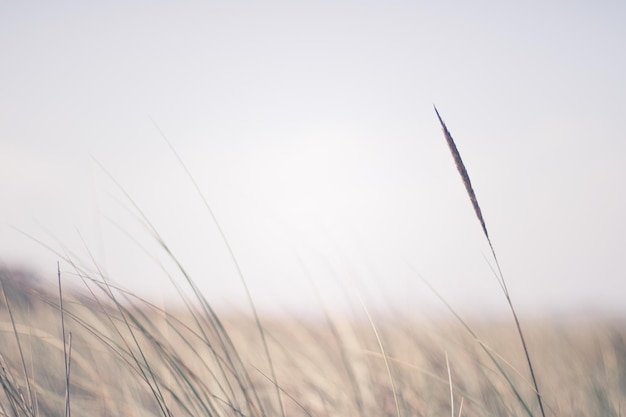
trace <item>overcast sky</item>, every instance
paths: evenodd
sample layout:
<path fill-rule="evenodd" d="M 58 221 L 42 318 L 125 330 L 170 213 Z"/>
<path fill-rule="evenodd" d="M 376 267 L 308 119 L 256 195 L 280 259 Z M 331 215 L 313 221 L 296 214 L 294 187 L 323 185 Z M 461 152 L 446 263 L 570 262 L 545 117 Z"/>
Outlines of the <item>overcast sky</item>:
<path fill-rule="evenodd" d="M 430 281 L 448 301 L 462 309 L 504 310 L 504 300 L 489 267 L 489 251 L 431 106 L 436 103 L 464 158 L 514 301 L 524 310 L 537 313 L 617 309 L 626 314 L 626 163 L 626 3 L 620 1 L 506 2 L 475 1 L 291 2 L 131 1 L 2 2 L 0 16 L 0 261 L 9 265 L 24 265 L 54 279 L 58 256 L 23 235 L 22 231 L 88 266 L 96 263 L 114 280 L 139 293 L 174 299 L 171 285 L 151 257 L 159 258 L 167 271 L 176 272 L 137 214 L 136 203 L 211 301 L 243 307 L 245 291 L 217 227 L 161 132 L 167 137 L 200 188 L 234 252 L 254 299 L 263 309 L 319 309 L 314 287 L 330 307 L 361 296 L 369 305 L 419 309 L 438 304 L 418 276 Z M 64 275 L 73 280 L 71 266 L 62 261 Z"/>

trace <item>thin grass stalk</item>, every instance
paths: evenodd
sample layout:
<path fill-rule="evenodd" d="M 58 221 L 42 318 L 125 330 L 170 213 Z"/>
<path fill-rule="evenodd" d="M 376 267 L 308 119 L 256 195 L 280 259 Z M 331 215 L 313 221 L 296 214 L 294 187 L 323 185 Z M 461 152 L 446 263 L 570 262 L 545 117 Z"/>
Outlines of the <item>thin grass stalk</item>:
<path fill-rule="evenodd" d="M 100 307 L 105 316 L 124 344 L 125 348 L 118 344 L 112 339 L 104 335 L 82 319 L 69 311 L 63 312 L 89 332 L 107 347 L 110 351 L 114 353 L 127 364 L 129 368 L 137 373 L 148 385 L 151 389 L 160 407 L 163 407 L 152 384 L 149 380 L 143 367 L 137 358 L 113 321 L 113 319 L 99 299 L 85 280 L 88 279 L 98 284 L 103 284 L 91 278 L 88 278 L 83 275 L 78 266 L 73 263 L 71 259 L 67 258 L 66 261 L 72 265 L 82 279 L 93 298 Z M 71 365 L 72 346 L 71 342 L 73 333 L 69 332 L 68 361 Z M 110 296 L 111 289 L 116 287 L 111 286 L 107 289 L 106 285 L 99 285 L 99 288 Z M 175 400 L 186 411 L 185 405 L 175 396 Z M 116 306 L 128 313 L 118 302 Z M 146 362 L 145 366 L 151 372 L 150 366 Z M 53 303 L 48 302 L 49 305 L 56 307 Z M 165 387 L 166 391 L 171 393 L 168 387 Z M 190 411 L 187 415 L 194 415 Z M 116 302 L 115 297 L 112 301 Z M 153 383 L 157 384 L 156 379 Z M 156 376 L 152 373 L 153 378 Z"/>
<path fill-rule="evenodd" d="M 277 388 L 281 390 L 285 395 L 289 399 L 301 409 L 306 415 L 310 417 L 314 417 L 308 409 L 300 402 L 293 396 L 290 394 L 283 388 L 279 386 L 273 381 L 272 381 L 270 377 L 257 368 L 252 365 L 257 371 L 257 372 L 271 383 L 277 386 Z"/>
<path fill-rule="evenodd" d="M 204 297 L 189 275 L 161 238 L 159 238 L 159 242 L 168 255 L 176 264 L 179 270 L 183 275 L 194 292 L 205 313 L 209 318 L 208 320 L 219 340 L 231 370 L 232 374 L 235 378 L 246 400 L 248 407 L 252 410 L 258 408 L 259 415 L 265 415 L 262 404 L 249 375 L 237 351 L 221 321 L 213 309 Z M 204 340 L 206 346 L 211 346 L 210 342 L 204 331 L 203 327 L 199 327 L 203 334 Z M 251 389 L 256 401 L 256 407 L 252 400 L 248 394 L 248 390 L 246 383 Z M 240 374 L 234 369 L 238 369 L 243 375 L 244 379 L 242 380 Z"/>
<path fill-rule="evenodd" d="M 92 290 L 90 286 L 87 285 L 88 290 L 110 323 L 113 330 L 115 330 L 125 346 L 121 346 L 116 341 L 97 330 L 90 324 L 78 316 L 68 311 L 64 313 L 90 333 L 100 342 L 123 361 L 131 370 L 138 374 L 141 378 L 151 389 L 156 398 L 156 394 L 143 369 L 137 358 L 131 350 L 126 340 L 121 334 L 109 313 L 106 312 L 106 308 Z M 70 345 L 69 355 L 71 361 L 71 343 Z"/>
<path fill-rule="evenodd" d="M 67 417 L 71 417 L 70 398 L 70 376 L 71 372 L 72 350 L 72 332 L 68 332 L 67 353 L 67 360 L 66 383 L 67 396 L 66 409 L 66 413 Z"/>
<path fill-rule="evenodd" d="M 33 359 L 33 345 L 31 342 L 29 345 L 30 371 L 32 376 L 34 389 L 33 390 L 33 416 L 39 416 L 39 406 L 38 391 L 37 386 L 38 386 L 36 378 L 35 365 Z M 29 325 L 29 338 L 33 341 L 33 327 Z M 28 322 L 31 323 L 31 318 L 29 315 Z M 30 315 L 30 308 L 28 312 Z"/>
<path fill-rule="evenodd" d="M 216 336 L 225 355 L 226 359 L 221 356 L 209 341 L 203 323 L 193 307 L 189 298 L 182 290 L 174 278 L 157 258 L 142 245 L 139 241 L 113 220 L 109 219 L 116 228 L 138 246 L 166 275 L 176 290 L 201 334 L 193 330 L 185 324 L 176 319 L 177 325 L 182 326 L 196 336 L 211 352 L 216 361 L 232 399 L 236 397 L 230 380 L 227 376 L 225 368 L 235 377 L 250 410 L 254 408 L 251 403 L 244 382 L 252 385 L 247 375 L 245 368 L 240 369 L 244 375 L 243 382 L 235 368 L 235 364 L 231 358 L 232 353 L 236 356 L 236 362 L 242 367 L 244 367 L 227 333 L 221 324 L 219 319 L 208 304 L 202 307 L 209 313 L 210 318 L 205 318 L 212 332 Z M 165 244 L 155 231 L 150 229 L 151 225 L 141 218 L 142 222 L 150 230 L 157 241 L 164 249 L 170 258 L 174 260 L 182 274 L 186 277 L 187 282 L 191 284 L 190 278 Z M 143 299 L 119 289 L 115 288 L 124 294 L 126 298 L 132 297 L 151 307 L 156 309 L 167 316 L 165 311 Z M 174 330 L 194 353 L 200 358 L 200 354 L 185 339 L 178 329 L 170 324 L 168 328 Z M 206 370 L 215 376 L 203 359 Z M 222 385 L 218 384 L 223 394 L 227 394 Z M 196 293 L 197 297 L 199 293 L 192 284 L 192 288 Z"/>
<path fill-rule="evenodd" d="M 184 162 L 175 149 L 167 137 L 153 119 L 154 125 L 177 159 L 202 200 L 204 205 L 211 217 L 218 230 L 219 234 L 227 249 L 235 267 L 238 275 L 243 286 L 259 332 L 274 384 L 276 385 L 276 391 L 281 412 L 281 416 L 285 417 L 285 411 L 281 391 L 276 376 L 275 368 L 273 362 L 266 339 L 265 333 L 260 318 L 242 270 L 228 239 L 212 209 L 194 178 Z"/>
<path fill-rule="evenodd" d="M 360 294 L 357 292 L 358 299 L 364 311 L 377 341 L 383 360 L 387 373 L 388 378 L 390 383 L 390 387 L 392 391 L 394 402 L 396 410 L 396 416 L 401 417 L 400 407 L 399 402 L 398 396 L 395 385 L 394 379 L 391 371 L 391 367 L 381 339 L 378 332 L 377 328 Z"/>
<path fill-rule="evenodd" d="M 135 332 L 129 322 L 129 317 L 127 317 L 126 311 L 115 296 L 111 289 L 107 287 L 109 292 L 108 294 L 116 306 L 124 324 L 129 333 L 132 340 L 141 358 L 141 362 L 127 344 L 128 350 L 139 369 L 144 376 L 144 379 L 148 384 L 164 415 L 169 417 L 173 416 L 166 402 L 156 375 L 147 358 L 143 350 Z M 109 285 L 107 279 L 102 275 L 105 285 Z M 122 337 L 121 333 L 117 333 Z"/>
<path fill-rule="evenodd" d="M 445 355 L 446 367 L 448 376 L 448 380 L 450 391 L 450 399 L 451 413 L 451 417 L 454 417 L 454 396 L 452 380 L 451 372 L 448 355 L 445 351 Z"/>
<path fill-rule="evenodd" d="M 482 342 L 478 336 L 461 316 L 429 282 L 420 276 L 422 280 L 440 300 L 466 330 L 474 339 L 496 367 L 501 376 L 505 379 L 507 383 L 529 417 L 533 417 L 533 414 L 525 400 L 522 397 L 520 393 L 511 379 L 500 363 L 496 358 L 493 352 Z"/>
<path fill-rule="evenodd" d="M 239 368 L 239 372 L 233 374 L 239 385 L 250 409 L 262 416 L 266 414 L 262 403 L 247 371 L 227 332 L 218 316 L 179 261 L 162 238 L 155 227 L 150 221 L 142 210 L 121 185 L 99 162 L 95 161 L 120 190 L 134 207 L 148 229 L 168 256 L 176 265 L 195 295 L 208 319 L 206 319 L 218 338 L 232 369 Z M 265 339 L 263 328 L 260 324 L 260 320 L 245 280 L 236 260 L 233 258 L 241 279 L 244 285 L 248 299 L 255 314 L 255 318 L 264 346 L 270 367 L 274 368 Z M 195 181 L 180 158 L 172 148 L 179 161 L 183 166 L 212 216 L 212 212 Z M 252 391 L 256 404 L 252 402 L 244 383 L 245 381 Z M 210 345 L 208 337 L 205 335 L 203 326 L 197 321 L 198 327 L 205 337 L 206 345 Z M 239 366 L 232 362 L 233 356 Z M 279 390 L 278 395 L 282 406 L 282 401 Z M 226 245 L 230 251 L 230 246 L 226 240 Z M 234 257 L 234 253 L 231 249 L 230 254 Z M 241 373 L 244 377 L 244 381 L 240 378 Z M 216 223 L 220 231 L 219 223 Z M 221 236 L 225 238 L 223 231 Z M 163 137 L 167 143 L 167 138 Z M 188 310 L 193 313 L 193 309 Z M 194 313 L 194 318 L 198 317 Z"/>
<path fill-rule="evenodd" d="M 100 287 L 115 305 L 125 326 L 129 333 L 134 345 L 142 359 L 140 360 L 136 355 L 126 339 L 105 309 L 103 310 L 109 321 L 126 346 L 127 352 L 132 358 L 143 378 L 149 387 L 160 409 L 164 416 L 168 417 L 172 416 L 171 412 L 165 401 L 160 385 L 157 381 L 156 376 L 143 351 L 135 333 L 130 325 L 124 308 L 114 293 L 104 273 L 95 260 L 95 259 L 79 232 L 79 235 L 102 281 L 103 286 Z"/>
<path fill-rule="evenodd" d="M 210 393 L 206 386 L 201 380 L 196 373 L 186 366 L 172 346 L 166 346 L 155 337 L 150 329 L 143 324 L 146 323 L 151 323 L 143 313 L 136 311 L 144 321 L 138 319 L 136 315 L 132 313 L 128 313 L 129 318 L 141 333 L 150 343 L 162 359 L 164 364 L 168 365 L 170 370 L 180 377 L 176 379 L 178 386 L 182 388 L 187 400 L 191 400 L 192 397 L 196 399 L 196 404 L 208 415 L 216 414 L 217 412 L 212 402 Z M 180 396 L 174 393 L 173 388 L 166 385 L 164 388 L 173 396 L 181 407 L 186 408 L 186 404 L 180 400 Z M 217 379 L 213 373 L 205 364 L 211 375 L 217 382 Z M 218 386 L 222 393 L 226 393 L 218 382 Z M 177 331 L 178 335 L 184 340 L 183 334 Z M 200 358 L 199 354 L 194 350 L 195 355 Z M 194 394 L 191 396 L 187 395 L 190 391 Z"/>
<path fill-rule="evenodd" d="M 116 183 L 125 194 L 138 211 L 145 223 L 159 243 L 163 246 L 170 257 L 174 260 L 181 271 L 194 290 L 202 306 L 212 316 L 208 321 L 214 333 L 218 338 L 226 357 L 226 362 L 215 350 L 205 332 L 204 327 L 183 293 L 179 291 L 200 332 L 200 334 L 178 320 L 176 322 L 197 337 L 209 348 L 216 360 L 226 383 L 230 390 L 233 399 L 235 398 L 230 382 L 226 375 L 223 365 L 227 366 L 228 371 L 236 380 L 253 415 L 265 415 L 262 409 L 262 405 L 239 356 L 226 331 L 216 314 L 203 298 L 185 271 L 158 234 L 143 213 L 120 185 Z M 98 281 L 82 272 L 67 254 L 63 255 L 37 239 L 27 235 L 29 237 L 50 250 L 60 256 L 74 267 L 94 299 L 108 318 L 111 324 L 126 345 L 125 349 L 120 348 L 110 339 L 101 335 L 86 323 L 74 316 L 72 318 L 78 322 L 106 345 L 128 364 L 132 365 L 124 355 L 129 355 L 137 368 L 133 368 L 149 386 L 161 406 L 155 387 L 148 380 L 143 368 L 112 320 L 105 308 L 86 281 L 86 279 L 96 284 L 108 297 L 113 299 L 114 303 L 125 311 L 127 315 L 122 317 L 129 317 L 137 324 L 132 314 L 122 307 L 112 294 L 112 288 L 120 292 L 126 298 L 132 297 L 158 310 L 158 307 L 106 281 Z M 241 374 L 251 387 L 257 403 L 253 404 L 244 383 L 241 379 Z M 223 401 L 207 391 L 206 387 L 202 391 L 207 395 L 216 400 Z M 155 343 L 154 347 L 167 356 L 167 353 Z M 184 380 L 192 391 L 197 392 L 188 380 Z M 180 335 L 183 340 L 185 339 L 175 326 L 171 327 Z M 232 356 L 237 359 L 238 369 L 236 369 Z M 205 362 L 205 367 L 213 376 L 213 373 Z M 238 410 L 234 405 L 230 405 L 229 409 Z M 222 393 L 226 394 L 223 388 L 218 384 Z M 101 271 L 99 271 L 101 277 L 106 280 Z M 170 279 L 175 283 L 171 275 L 167 274 Z M 216 412 L 209 400 L 210 407 Z M 201 398 L 197 396 L 198 401 L 202 402 Z M 166 273 L 165 269 L 157 262 Z M 199 358 L 199 353 L 194 350 Z M 173 363 L 168 358 L 168 363 Z M 237 414 L 243 414 L 239 410 Z M 156 385 L 157 391 L 160 386 Z M 135 304 L 131 300 L 131 305 Z M 196 378 L 196 382 L 201 382 Z M 185 408 L 185 404 L 180 404 Z"/>
<path fill-rule="evenodd" d="M 508 291 L 504 277 L 493 246 L 475 193 L 473 189 L 469 175 L 463 162 L 461 156 L 451 135 L 440 115 L 435 105 L 434 107 L 435 111 L 442 128 L 444 135 L 458 171 L 461 176 L 468 195 L 488 243 L 498 271 L 498 275 L 509 307 L 514 319 L 529 369 L 540 410 L 543 417 L 545 417 L 545 413 L 542 398 L 538 386 L 529 352 L 519 320 Z"/>
<path fill-rule="evenodd" d="M 61 325 L 63 348 L 64 358 L 65 380 L 65 386 L 66 390 L 65 395 L 65 417 L 71 417 L 70 398 L 70 370 L 69 357 L 67 349 L 67 344 L 65 326 L 62 286 L 61 277 L 60 264 L 57 260 L 58 289 L 59 287 L 59 303 L 61 319 Z"/>
<path fill-rule="evenodd" d="M 444 385 L 449 386 L 450 382 L 449 380 L 444 378 L 437 374 L 431 372 L 412 363 L 407 362 L 404 360 L 389 356 L 387 356 L 388 360 L 400 367 L 413 370 L 424 376 L 428 377 L 431 380 Z M 486 415 L 493 415 L 491 411 L 487 409 L 480 399 L 474 396 L 468 392 L 463 390 L 463 388 L 457 386 L 453 388 L 460 394 L 465 396 L 461 398 L 468 398 L 469 401 L 480 408 Z M 368 356 L 382 359 L 382 355 L 376 351 L 365 350 L 361 352 Z"/>
<path fill-rule="evenodd" d="M 209 349 L 220 369 L 222 377 L 227 385 L 230 394 L 230 398 L 235 399 L 236 397 L 226 372 L 226 368 L 232 377 L 237 378 L 237 370 L 229 367 L 227 361 L 221 357 L 212 345 L 199 334 L 181 322 L 175 319 L 176 326 L 168 320 L 167 326 L 178 335 L 182 343 L 193 352 L 194 356 L 199 359 L 216 384 L 219 390 L 223 395 L 228 396 L 228 392 L 219 381 L 217 376 L 211 369 L 209 365 L 195 346 L 182 332 L 177 326 L 180 326 L 197 338 Z M 194 392 L 196 398 L 200 403 L 204 400 L 210 401 L 215 395 L 211 393 L 203 382 L 196 373 L 187 367 L 178 354 L 172 353 L 175 349 L 170 346 L 168 351 L 161 343 L 154 339 L 152 343 L 158 348 L 173 371 L 183 379 L 188 389 Z M 202 385 L 199 391 L 191 380 Z M 137 313 L 142 315 L 147 322 L 150 322 L 140 310 Z M 150 331 L 145 334 L 152 340 Z M 245 395 L 245 387 L 240 386 Z"/>

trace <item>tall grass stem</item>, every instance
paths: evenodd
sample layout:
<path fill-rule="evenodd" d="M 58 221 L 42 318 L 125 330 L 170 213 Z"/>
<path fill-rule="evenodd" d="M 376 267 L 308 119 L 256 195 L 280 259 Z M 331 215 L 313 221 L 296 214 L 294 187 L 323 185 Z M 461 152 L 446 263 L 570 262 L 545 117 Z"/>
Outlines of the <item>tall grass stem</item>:
<path fill-rule="evenodd" d="M 541 396 L 536 379 L 532 363 L 525 339 L 516 311 L 514 307 L 501 270 L 495 251 L 488 233 L 485 221 L 470 179 L 469 175 L 453 138 L 435 106 L 434 107 L 435 111 L 454 161 L 457 169 L 462 179 L 468 195 L 488 243 L 498 271 L 498 277 L 502 287 L 508 304 L 514 319 L 531 376 L 542 417 L 546 417 Z"/>

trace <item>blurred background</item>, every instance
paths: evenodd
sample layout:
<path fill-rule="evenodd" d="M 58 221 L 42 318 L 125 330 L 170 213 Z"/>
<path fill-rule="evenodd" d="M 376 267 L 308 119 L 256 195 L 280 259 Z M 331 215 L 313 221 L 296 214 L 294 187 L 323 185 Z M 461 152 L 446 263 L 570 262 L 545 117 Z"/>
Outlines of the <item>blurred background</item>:
<path fill-rule="evenodd" d="M 54 285 L 57 260 L 68 257 L 88 268 L 98 267 L 115 281 L 141 295 L 168 302 L 177 298 L 164 270 L 180 277 L 138 212 L 144 214 L 212 303 L 247 310 L 245 290 L 225 241 L 184 168 L 189 170 L 230 245 L 258 308 L 273 312 L 350 308 L 361 299 L 370 307 L 425 312 L 442 306 L 421 279 L 429 281 L 449 303 L 463 311 L 491 314 L 506 311 L 505 302 L 492 271 L 489 251 L 432 109 L 436 103 L 466 163 L 514 302 L 526 314 L 626 313 L 626 190 L 626 117 L 626 3 L 617 1 L 575 2 L 379 2 L 273 1 L 255 2 L 133 1 L 2 2 L 0 14 L 0 264 L 31 269 Z M 78 281 L 71 265 L 63 260 L 60 267 L 68 280 Z"/>

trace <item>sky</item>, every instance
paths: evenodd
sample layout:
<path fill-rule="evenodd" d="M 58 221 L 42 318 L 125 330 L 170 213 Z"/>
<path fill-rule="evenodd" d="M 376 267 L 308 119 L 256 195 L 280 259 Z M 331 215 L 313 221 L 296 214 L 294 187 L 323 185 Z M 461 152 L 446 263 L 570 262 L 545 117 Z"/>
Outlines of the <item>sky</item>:
<path fill-rule="evenodd" d="M 369 308 L 422 312 L 443 305 L 424 282 L 430 283 L 446 301 L 462 311 L 497 313 L 507 308 L 492 270 L 493 260 L 433 111 L 436 105 L 456 141 L 470 175 L 514 303 L 527 314 L 626 313 L 626 187 L 626 117 L 626 3 L 617 1 L 439 2 L 405 1 L 272 1 L 129 1 L 2 2 L 0 17 L 0 263 L 33 269 L 52 284 L 58 259 L 66 280 L 81 283 L 66 256 L 90 271 L 98 269 L 126 289 L 167 302 L 178 299 L 168 275 L 184 287 L 180 271 L 158 243 L 160 238 L 212 303 L 247 310 L 246 287 L 259 309 L 281 312 Z"/>

